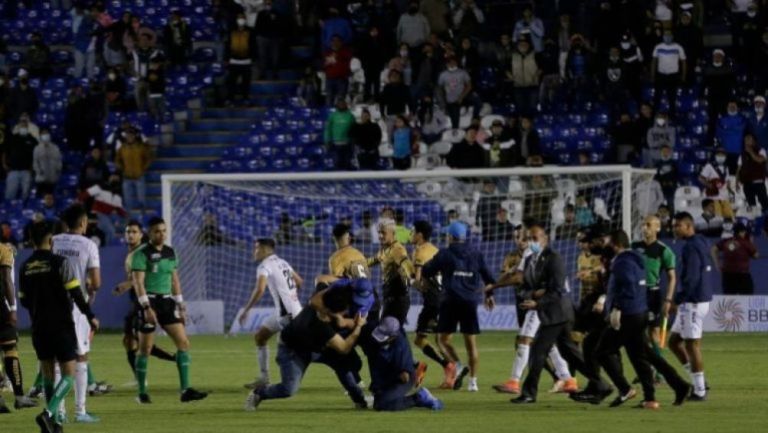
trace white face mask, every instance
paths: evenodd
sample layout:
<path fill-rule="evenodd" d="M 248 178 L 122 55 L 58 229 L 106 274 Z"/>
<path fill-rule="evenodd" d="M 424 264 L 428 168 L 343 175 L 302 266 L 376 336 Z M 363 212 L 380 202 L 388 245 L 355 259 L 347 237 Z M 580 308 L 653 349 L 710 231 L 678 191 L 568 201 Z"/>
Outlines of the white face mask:
<path fill-rule="evenodd" d="M 117 74 L 112 73 L 108 74 L 108 78 L 111 80 L 115 80 L 116 79 L 116 75 Z"/>
<path fill-rule="evenodd" d="M 756 16 L 757 14 L 757 12 L 755 11 L 748 11 L 747 14 L 748 17 L 752 18 Z"/>
<path fill-rule="evenodd" d="M 621 44 L 620 44 L 622 49 L 629 49 L 631 47 L 631 43 L 629 42 L 621 42 Z"/>
<path fill-rule="evenodd" d="M 42 134 L 41 137 L 41 141 L 44 142 L 49 142 L 51 138 L 52 137 L 48 134 Z"/>
<path fill-rule="evenodd" d="M 19 128 L 19 131 L 18 131 L 21 136 L 25 136 L 28 135 L 28 128 L 24 127 Z"/>
<path fill-rule="evenodd" d="M 456 66 L 452 66 L 447 68 L 449 69 L 447 70 L 451 71 L 455 71 L 459 68 Z"/>
<path fill-rule="evenodd" d="M 717 67 L 719 67 L 723 65 L 723 62 L 721 61 L 713 61 L 713 65 Z"/>
<path fill-rule="evenodd" d="M 758 114 L 763 114 L 764 112 L 764 107 L 760 106 L 756 106 L 755 108 L 755 112 Z"/>
<path fill-rule="evenodd" d="M 715 161 L 719 164 L 724 164 L 726 160 L 726 156 L 719 155 L 721 156 L 715 156 Z"/>
<path fill-rule="evenodd" d="M 666 119 L 662 118 L 657 118 L 656 120 L 656 124 L 660 127 L 662 127 L 666 125 Z"/>
<path fill-rule="evenodd" d="M 237 18 L 237 22 L 238 26 L 242 27 L 245 26 L 246 22 L 246 20 L 242 18 L 238 19 Z"/>
<path fill-rule="evenodd" d="M 736 110 L 728 109 L 727 111 L 728 115 L 732 116 L 736 116 L 734 115 L 738 114 L 738 110 Z"/>

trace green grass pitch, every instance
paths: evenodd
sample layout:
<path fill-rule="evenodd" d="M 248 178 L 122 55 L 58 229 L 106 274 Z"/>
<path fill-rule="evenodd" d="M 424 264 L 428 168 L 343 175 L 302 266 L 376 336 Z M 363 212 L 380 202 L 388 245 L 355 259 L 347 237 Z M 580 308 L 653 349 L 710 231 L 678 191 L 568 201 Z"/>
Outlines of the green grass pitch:
<path fill-rule="evenodd" d="M 764 334 L 707 334 L 704 340 L 705 372 L 712 388 L 708 402 L 671 407 L 672 392 L 664 385 L 657 394 L 663 408 L 657 412 L 632 409 L 633 402 L 617 409 L 573 403 L 566 396 L 546 394 L 552 380 L 544 373 L 538 404 L 521 407 L 509 403 L 510 396 L 497 394 L 490 387 L 508 376 L 513 354 L 513 333 L 487 332 L 479 340 L 481 359 L 479 379 L 480 393 L 435 390 L 442 376 L 439 368 L 431 361 L 425 385 L 445 402 L 445 411 L 438 412 L 416 409 L 399 413 L 379 413 L 355 410 L 327 367 L 315 364 L 310 367 L 298 395 L 291 399 L 263 402 L 256 412 L 244 412 L 242 408 L 247 392 L 241 385 L 253 379 L 257 370 L 253 341 L 251 337 L 192 336 L 192 385 L 200 389 L 214 391 L 206 400 L 185 405 L 178 401 L 175 364 L 151 358 L 149 368 L 149 389 L 154 404 L 140 407 L 135 401 L 135 390 L 124 385 L 131 380 L 119 334 L 103 334 L 95 338 L 92 363 L 97 379 L 108 381 L 116 386 L 112 394 L 87 399 L 89 410 L 103 419 L 98 425 L 67 424 L 66 432 L 133 433 L 155 433 L 322 432 L 327 433 L 362 432 L 469 432 L 476 433 L 499 432 L 644 432 L 704 433 L 709 432 L 767 432 L 768 394 L 765 370 L 768 365 L 768 337 Z M 39 431 L 33 420 L 39 409 L 29 409 L 0 416 L 0 433 L 23 433 Z M 30 385 L 37 368 L 28 336 L 22 336 L 20 346 L 26 385 Z M 169 338 L 159 338 L 157 343 L 167 348 L 172 347 Z M 273 382 L 279 380 L 278 369 L 273 365 L 271 372 Z M 634 378 L 634 371 L 626 364 L 626 375 Z M 73 398 L 70 394 L 68 408 L 71 418 Z M 13 396 L 4 395 L 9 404 Z M 271 356 L 275 353 L 273 339 Z"/>

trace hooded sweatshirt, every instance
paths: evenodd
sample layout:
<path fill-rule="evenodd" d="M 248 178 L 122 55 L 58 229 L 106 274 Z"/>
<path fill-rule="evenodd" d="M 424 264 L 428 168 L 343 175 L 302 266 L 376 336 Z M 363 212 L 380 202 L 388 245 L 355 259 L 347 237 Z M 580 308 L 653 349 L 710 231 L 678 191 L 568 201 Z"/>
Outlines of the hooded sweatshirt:
<path fill-rule="evenodd" d="M 614 258 L 606 296 L 605 313 L 609 314 L 612 309 L 617 309 L 626 315 L 640 314 L 646 312 L 648 308 L 646 281 L 646 274 L 643 257 L 635 251 L 626 249 Z"/>
<path fill-rule="evenodd" d="M 422 275 L 426 279 L 435 277 L 438 273 L 442 275 L 443 287 L 446 299 L 477 303 L 479 294 L 485 285 L 495 283 L 494 279 L 485 262 L 483 255 L 473 247 L 463 242 L 450 243 L 448 248 L 441 249 L 423 268 Z"/>

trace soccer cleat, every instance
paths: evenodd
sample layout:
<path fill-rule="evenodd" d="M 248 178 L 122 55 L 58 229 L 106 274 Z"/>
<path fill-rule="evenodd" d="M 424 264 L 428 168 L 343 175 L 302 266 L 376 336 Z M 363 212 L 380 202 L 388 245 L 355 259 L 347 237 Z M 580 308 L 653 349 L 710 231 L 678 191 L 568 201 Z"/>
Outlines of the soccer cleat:
<path fill-rule="evenodd" d="M 40 428 L 42 433 L 54 433 L 54 421 L 48 411 L 45 410 L 35 418 L 35 420 Z"/>
<path fill-rule="evenodd" d="M 684 385 L 676 389 L 675 390 L 675 399 L 673 403 L 674 406 L 679 406 L 685 403 L 686 398 L 692 390 L 692 385 L 685 383 Z"/>
<path fill-rule="evenodd" d="M 15 398 L 14 409 L 20 409 L 38 407 L 38 402 L 26 396 L 19 396 Z"/>
<path fill-rule="evenodd" d="M 85 412 L 85 413 L 75 415 L 74 422 L 77 423 L 91 424 L 100 422 L 99 418 L 89 413 Z"/>
<path fill-rule="evenodd" d="M 415 387 L 421 387 L 426 376 L 426 372 L 428 367 L 426 363 L 422 362 L 417 362 L 415 370 Z"/>
<path fill-rule="evenodd" d="M 706 394 L 702 396 L 700 396 L 692 392 L 690 395 L 689 397 L 688 395 L 687 401 L 692 402 L 702 402 L 706 401 Z"/>
<path fill-rule="evenodd" d="M 40 387 L 32 387 L 27 394 L 27 397 L 34 399 L 38 399 L 42 397 L 43 397 L 43 389 Z"/>
<path fill-rule="evenodd" d="M 510 402 L 514 404 L 532 404 L 536 402 L 536 399 L 532 397 L 522 395 L 518 397 L 511 399 Z"/>
<path fill-rule="evenodd" d="M 500 393 L 516 394 L 520 394 L 520 384 L 519 380 L 510 379 L 506 381 L 506 382 L 492 386 L 493 389 Z"/>
<path fill-rule="evenodd" d="M 660 409 L 660 404 L 656 401 L 644 401 L 642 402 L 636 406 L 636 408 L 652 410 L 656 410 Z"/>
<path fill-rule="evenodd" d="M 594 405 L 598 405 L 613 392 L 613 388 L 608 388 L 604 390 L 596 393 L 586 392 L 577 392 L 569 394 L 569 398 L 577 402 L 593 404 Z"/>
<path fill-rule="evenodd" d="M 4 414 L 9 413 L 11 412 L 1 394 L 0 397 L 0 414 Z"/>
<path fill-rule="evenodd" d="M 479 389 L 476 378 L 470 378 L 470 379 L 467 390 L 470 392 L 477 392 L 480 390 Z"/>
<path fill-rule="evenodd" d="M 9 393 L 13 392 L 13 389 L 12 384 L 8 378 L 3 378 L 0 382 L 0 392 Z"/>
<path fill-rule="evenodd" d="M 570 393 L 577 392 L 578 390 L 578 383 L 576 378 L 573 377 L 569 379 L 566 379 L 563 387 L 561 392 L 564 393 Z"/>
<path fill-rule="evenodd" d="M 244 411 L 255 411 L 261 401 L 260 395 L 254 391 L 249 393 L 244 406 Z"/>
<path fill-rule="evenodd" d="M 208 393 L 195 390 L 194 388 L 188 388 L 183 391 L 180 397 L 181 402 L 190 402 L 205 399 L 208 395 Z"/>
<path fill-rule="evenodd" d="M 106 394 L 112 391 L 113 386 L 105 382 L 98 382 L 93 384 L 89 385 L 88 390 L 89 396 L 97 396 Z"/>
<path fill-rule="evenodd" d="M 136 398 L 137 403 L 140 404 L 151 404 L 152 402 L 149 395 L 145 393 L 143 394 L 139 394 Z"/>
<path fill-rule="evenodd" d="M 469 374 L 469 368 L 467 367 L 463 367 L 456 377 L 453 385 L 453 389 L 456 390 L 460 390 L 463 384 L 463 381 L 465 377 Z"/>
<path fill-rule="evenodd" d="M 628 392 L 625 394 L 617 396 L 610 404 L 609 407 L 617 407 L 623 404 L 627 401 L 635 397 L 637 394 L 636 390 L 634 388 L 630 388 Z"/>
<path fill-rule="evenodd" d="M 426 408 L 437 411 L 442 410 L 444 406 L 441 400 L 438 399 L 431 394 L 427 388 L 421 388 L 415 395 L 416 406 Z"/>

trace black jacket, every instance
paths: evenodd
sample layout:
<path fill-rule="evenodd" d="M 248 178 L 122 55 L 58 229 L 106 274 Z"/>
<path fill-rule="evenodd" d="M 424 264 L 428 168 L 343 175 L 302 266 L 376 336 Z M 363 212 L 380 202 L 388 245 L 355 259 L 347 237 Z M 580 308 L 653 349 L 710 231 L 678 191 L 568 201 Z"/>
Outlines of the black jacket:
<path fill-rule="evenodd" d="M 534 298 L 537 303 L 537 311 L 542 326 L 556 325 L 574 321 L 574 308 L 570 297 L 565 288 L 565 281 L 566 273 L 564 261 L 558 253 L 547 247 L 539 255 L 538 260 L 534 263 L 534 255 L 529 256 L 525 263 L 523 287 L 523 292 Z M 543 295 L 537 297 L 533 294 L 543 289 Z"/>
<path fill-rule="evenodd" d="M 465 140 L 463 140 L 455 145 L 454 144 L 446 158 L 448 166 L 452 168 L 466 169 L 473 168 L 481 168 L 485 167 L 485 152 L 479 143 L 470 144 Z"/>

